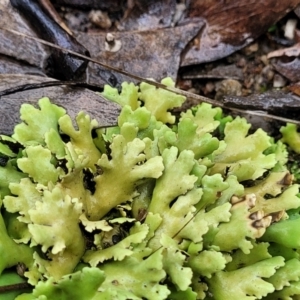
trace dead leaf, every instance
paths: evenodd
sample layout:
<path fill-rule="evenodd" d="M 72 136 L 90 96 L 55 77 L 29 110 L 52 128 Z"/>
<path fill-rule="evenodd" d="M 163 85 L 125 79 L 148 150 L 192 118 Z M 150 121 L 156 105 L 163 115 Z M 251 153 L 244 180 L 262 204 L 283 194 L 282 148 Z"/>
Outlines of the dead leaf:
<path fill-rule="evenodd" d="M 298 16 L 296 17 L 300 18 L 300 5 L 299 5 L 294 9 L 294 13 Z"/>
<path fill-rule="evenodd" d="M 286 61 L 277 60 L 277 61 L 272 63 L 272 64 L 276 70 L 278 72 L 288 79 L 292 82 L 296 82 L 300 80 L 300 74 L 299 69 L 300 71 L 300 61 L 299 57 L 295 57 L 293 60 L 285 62 Z"/>
<path fill-rule="evenodd" d="M 199 68 L 195 67 L 190 71 L 185 72 L 180 76 L 184 79 L 230 79 L 243 80 L 244 76 L 243 73 L 243 69 L 236 66 L 236 64 L 224 65 L 221 65 L 221 64 L 209 71 L 203 70 L 203 67 L 200 66 Z"/>
<path fill-rule="evenodd" d="M 118 27 L 118 29 L 123 30 L 152 30 L 154 29 L 170 27 L 172 23 L 176 8 L 176 0 L 134 0 L 132 7 L 128 8 L 123 18 Z"/>
<path fill-rule="evenodd" d="M 7 32 L 0 30 L 0 53 L 7 56 L 12 57 L 21 61 L 25 61 L 29 64 L 38 67 L 43 71 L 47 64 L 47 59 L 50 54 L 46 47 L 35 41 L 26 39 Z M 13 29 L 26 34 L 31 35 L 36 37 L 36 35 L 26 22 L 11 6 L 8 0 L 0 0 L 0 26 L 3 27 L 9 26 L 10 29 Z"/>
<path fill-rule="evenodd" d="M 86 10 L 93 9 L 100 9 L 112 11 L 119 11 L 122 6 L 123 0 L 112 0 L 108 1 L 90 0 L 54 0 L 53 2 L 57 5 L 63 5 L 80 8 L 81 9 L 88 9 Z"/>
<path fill-rule="evenodd" d="M 42 76 L 47 76 L 38 68 L 33 66 L 27 65 L 21 62 L 6 56 L 2 55 L 0 55 L 0 74 L 24 74 Z"/>
<path fill-rule="evenodd" d="M 295 8 L 300 2 L 299 0 L 276 1 L 270 0 L 246 0 L 234 1 L 212 0 L 191 0 L 189 8 L 188 17 L 203 17 L 206 21 L 206 25 L 200 34 L 196 37 L 183 58 L 181 65 L 184 66 L 212 61 L 225 57 L 249 44 L 256 38 L 266 31 L 270 26 L 274 24 L 291 10 Z"/>
<path fill-rule="evenodd" d="M 11 0 L 10 3 L 27 21 L 31 26 L 39 35 L 43 39 L 59 46 L 76 52 L 84 55 L 89 56 L 88 51 L 81 45 L 78 42 L 73 36 L 68 34 L 60 25 L 53 20 L 38 1 Z M 63 51 L 58 51 L 55 49 L 51 48 L 51 58 L 48 62 L 47 66 L 48 74 L 53 77 L 64 80 L 79 80 L 83 78 L 85 74 L 85 72 L 88 62 L 77 57 L 71 56 Z"/>
<path fill-rule="evenodd" d="M 288 88 L 291 92 L 294 92 L 292 93 L 298 96 L 300 96 L 300 82 L 297 82 L 297 83 L 289 85 Z"/>
<path fill-rule="evenodd" d="M 176 80 L 178 70 L 180 62 L 180 57 L 181 53 L 188 43 L 199 31 L 202 24 L 198 22 L 192 22 L 185 25 L 172 28 L 149 31 L 117 32 L 113 33 L 115 41 L 121 44 L 118 51 L 108 51 L 105 48 L 105 40 L 106 34 L 101 33 L 97 34 L 78 33 L 77 40 L 89 50 L 92 57 L 98 60 L 103 61 L 107 64 L 146 78 L 152 78 L 158 81 L 165 77 L 170 77 Z M 113 73 L 98 66 L 90 63 L 88 67 L 89 79 L 89 83 L 94 84 L 99 84 L 103 82 L 116 85 L 124 81 L 132 80 L 119 74 Z"/>
<path fill-rule="evenodd" d="M 238 116 L 246 118 L 249 123 L 251 123 L 251 128 L 255 130 L 260 128 L 272 135 L 278 135 L 278 126 L 276 126 L 277 119 L 272 117 L 278 116 L 278 120 L 283 124 L 292 121 L 292 119 L 297 119 L 300 111 L 300 98 L 290 93 L 279 90 L 271 90 L 273 91 L 268 91 L 262 94 L 253 94 L 249 96 L 225 96 L 222 101 L 226 106 L 235 107 L 241 110 L 237 113 L 233 111 L 229 114 L 233 116 Z M 261 114 L 262 115 L 249 114 L 248 111 L 255 112 L 265 112 L 265 115 Z M 266 117 L 272 115 L 271 119 Z M 286 118 L 293 118 L 289 120 Z"/>
<path fill-rule="evenodd" d="M 276 70 L 278 72 L 288 79 L 292 82 L 296 82 L 300 80 L 300 72 L 299 74 L 300 62 L 299 58 L 300 52 L 300 43 L 298 43 L 294 45 L 294 46 L 286 48 L 280 49 L 270 52 L 267 56 L 270 60 L 270 58 L 279 57 L 278 59 L 272 62 L 272 64 Z"/>
<path fill-rule="evenodd" d="M 80 110 L 84 111 L 97 120 L 100 126 L 108 126 L 115 125 L 120 111 L 120 106 L 115 103 L 109 101 L 92 91 L 82 88 L 76 88 L 65 86 L 54 86 L 50 87 L 41 88 L 19 92 L 9 95 L 0 97 L 1 104 L 0 109 L 1 114 L 0 123 L 0 134 L 11 134 L 15 125 L 20 122 L 19 115 L 20 107 L 22 103 L 36 104 L 39 99 L 43 97 L 49 97 L 52 102 L 65 108 L 73 120 Z M 54 79 L 44 77 L 12 74 L 6 74 L 4 75 L 0 75 L 0 91 L 3 91 L 12 87 L 16 87 L 17 85 L 38 83 L 50 81 Z"/>
<path fill-rule="evenodd" d="M 88 49 L 92 57 L 111 65 L 144 77 L 159 80 L 170 75 L 175 81 L 180 63 L 180 57 L 181 53 L 188 43 L 199 31 L 203 23 L 191 21 L 185 25 L 163 30 L 122 32 L 118 32 L 114 33 L 115 39 L 120 45 L 119 51 L 107 51 L 106 44 L 106 33 L 95 34 L 79 33 L 77 36 L 78 41 Z M 39 68 L 44 72 L 50 53 L 48 49 L 36 41 L 26 39 L 0 30 L 0 53 L 9 56 L 28 62 L 30 64 Z M 5 0 L 6 3 L 0 2 L 0 26 L 6 27 L 8 23 L 10 28 L 24 33 L 30 35 L 36 36 L 23 19 L 10 7 L 9 3 Z M 90 84 L 98 84 L 108 83 L 113 85 L 117 85 L 125 80 L 132 80 L 99 67 L 89 64 L 87 77 Z"/>
<path fill-rule="evenodd" d="M 300 52 L 300 43 L 297 43 L 291 47 L 280 49 L 273 51 L 269 53 L 268 53 L 267 57 L 268 59 L 276 57 L 286 56 L 291 57 L 295 57 L 299 56 Z"/>
<path fill-rule="evenodd" d="M 300 97 L 297 96 L 290 93 L 285 92 L 281 90 L 271 90 L 273 91 L 268 91 L 262 94 L 253 94 L 249 96 L 225 96 L 223 102 L 227 106 L 231 106 L 239 108 L 254 110 L 261 110 L 281 116 L 284 113 L 288 114 L 297 112 L 297 115 L 300 111 Z"/>

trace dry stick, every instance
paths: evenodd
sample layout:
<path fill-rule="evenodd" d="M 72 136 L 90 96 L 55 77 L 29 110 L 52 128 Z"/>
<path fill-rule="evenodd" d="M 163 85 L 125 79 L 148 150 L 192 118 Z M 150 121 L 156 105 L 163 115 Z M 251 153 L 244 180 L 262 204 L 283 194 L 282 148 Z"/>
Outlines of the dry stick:
<path fill-rule="evenodd" d="M 21 282 L 23 283 L 9 284 L 11 285 L 0 286 L 0 294 L 3 293 L 5 293 L 11 291 L 23 290 L 25 289 L 32 288 L 32 284 L 31 286 L 30 284 L 26 282 Z"/>
<path fill-rule="evenodd" d="M 190 99 L 198 100 L 199 102 L 203 102 L 239 113 L 245 113 L 250 115 L 263 117 L 280 121 L 287 123 L 292 123 L 300 126 L 300 121 L 291 119 L 269 114 L 262 111 L 256 111 L 239 109 L 234 107 L 224 105 L 224 104 L 212 99 L 199 95 L 188 92 L 175 87 L 171 87 L 155 81 L 133 74 L 113 66 L 108 65 L 97 60 L 84 55 L 65 48 L 59 46 L 52 43 L 39 38 L 34 37 L 17 31 L 12 29 L 5 28 L 0 26 L 0 30 L 1 29 L 19 36 L 34 40 L 42 44 L 46 45 L 50 47 L 55 48 L 83 59 L 92 62 L 101 66 L 105 68 L 127 76 L 136 80 L 144 82 L 154 86 L 186 97 Z"/>
<path fill-rule="evenodd" d="M 48 87 L 59 86 L 65 85 L 70 86 L 80 87 L 87 88 L 90 90 L 99 92 L 100 91 L 102 87 L 98 85 L 93 85 L 86 82 L 78 81 L 60 81 L 54 80 L 56 81 L 51 81 L 35 83 L 29 84 L 19 85 L 15 87 L 9 88 L 2 91 L 0 91 L 0 97 L 5 96 L 16 93 L 17 92 L 21 92 L 36 89 Z"/>
<path fill-rule="evenodd" d="M 57 12 L 54 7 L 50 1 L 51 0 L 40 0 L 39 3 L 46 9 L 48 13 L 56 23 L 58 23 L 69 35 L 73 36 L 73 34 L 71 30 L 68 27 L 60 16 Z"/>

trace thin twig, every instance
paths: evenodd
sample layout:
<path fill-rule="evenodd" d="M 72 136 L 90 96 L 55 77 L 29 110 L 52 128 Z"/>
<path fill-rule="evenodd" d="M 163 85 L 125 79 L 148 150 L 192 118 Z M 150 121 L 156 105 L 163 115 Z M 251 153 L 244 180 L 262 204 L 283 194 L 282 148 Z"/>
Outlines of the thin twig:
<path fill-rule="evenodd" d="M 15 291 L 22 290 L 30 288 L 32 288 L 32 287 L 29 283 L 25 282 L 21 282 L 23 283 L 9 284 L 11 285 L 0 286 L 0 294 L 3 293 L 11 291 Z"/>
<path fill-rule="evenodd" d="M 51 0 L 39 0 L 40 3 L 56 23 L 58 23 L 69 35 L 73 36 L 73 34 L 72 32 L 65 23 L 61 17 L 57 12 L 54 7 L 50 1 Z"/>
<path fill-rule="evenodd" d="M 2 91 L 0 91 L 0 97 L 6 96 L 12 94 L 29 90 L 43 88 L 57 86 L 62 86 L 64 85 L 74 87 L 81 87 L 86 88 L 93 91 L 97 91 L 98 92 L 103 90 L 102 86 L 97 85 L 93 85 L 86 82 L 72 81 L 48 81 L 46 82 L 42 82 L 29 84 L 25 84 L 6 89 Z"/>

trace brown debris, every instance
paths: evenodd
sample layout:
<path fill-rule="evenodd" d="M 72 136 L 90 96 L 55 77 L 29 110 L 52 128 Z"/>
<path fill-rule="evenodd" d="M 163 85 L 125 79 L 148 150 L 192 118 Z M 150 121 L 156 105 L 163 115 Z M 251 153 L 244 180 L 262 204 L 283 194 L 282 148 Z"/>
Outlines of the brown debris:
<path fill-rule="evenodd" d="M 249 208 L 253 208 L 255 205 L 256 199 L 256 195 L 252 193 L 253 194 L 247 194 L 242 197 L 238 197 L 234 195 L 232 196 L 230 201 L 232 205 L 234 205 L 244 201 L 246 202 Z"/>
<path fill-rule="evenodd" d="M 49 16 L 36 0 L 10 0 L 12 6 L 28 21 L 31 26 L 39 35 L 42 39 L 64 48 L 89 56 L 89 52 L 71 35 L 70 35 Z M 49 70 L 48 74 L 64 80 L 81 79 L 85 76 L 85 72 L 88 62 L 77 57 L 71 55 L 62 51 L 58 51 L 55 49 L 51 49 L 50 61 L 49 59 L 48 62 L 47 69 Z"/>
<path fill-rule="evenodd" d="M 290 186 L 293 182 L 294 175 L 288 172 L 287 172 L 283 178 L 278 182 L 279 185 L 286 186 Z"/>
<path fill-rule="evenodd" d="M 236 80 L 232 79 L 226 79 L 216 84 L 216 94 L 215 99 L 220 100 L 221 100 L 225 97 L 223 96 L 241 96 L 242 94 L 242 86 L 240 82 Z"/>
<path fill-rule="evenodd" d="M 100 10 L 92 10 L 91 12 L 90 10 L 89 17 L 88 15 L 90 21 L 97 26 L 104 29 L 108 29 L 112 26 L 112 22 L 107 13 Z"/>
<path fill-rule="evenodd" d="M 74 7 L 82 9 L 106 9 L 112 11 L 116 11 L 120 10 L 120 7 L 122 7 L 123 0 L 112 0 L 108 1 L 90 0 L 54 0 L 53 2 L 57 5 L 62 5 Z"/>
<path fill-rule="evenodd" d="M 198 0 L 191 1 L 188 13 L 188 17 L 193 18 L 197 17 L 205 18 L 206 26 L 198 36 L 199 44 L 198 46 L 191 45 L 184 57 L 181 65 L 184 66 L 207 62 L 222 58 L 251 43 L 256 38 L 267 30 L 270 26 L 274 24 L 299 4 L 299 0 L 279 1 L 267 0 L 253 1 L 229 1 L 225 2 L 220 0 L 210 0 L 208 1 Z"/>
<path fill-rule="evenodd" d="M 106 39 L 107 34 L 103 32 L 97 33 L 78 33 L 77 40 L 88 49 L 92 57 L 113 66 L 124 70 L 128 70 L 132 73 L 143 77 L 156 79 L 158 81 L 165 77 L 169 76 L 176 80 L 181 58 L 180 57 L 181 53 L 188 43 L 199 31 L 203 23 L 195 22 L 191 21 L 182 26 L 178 26 L 162 30 L 125 32 L 113 32 L 115 40 L 123 46 L 117 51 L 113 51 L 107 48 Z M 4 31 L 0 31 L 0 54 L 20 59 L 40 68 L 44 73 L 51 52 L 48 48 L 43 46 L 38 42 L 19 37 Z M 9 24 L 11 29 L 35 36 L 34 32 L 28 26 L 24 20 L 8 5 L 0 4 L 0 26 L 4 27 Z M 89 64 L 87 74 L 90 83 L 97 84 L 102 84 L 107 83 L 115 86 L 124 81 L 132 81 L 131 78 L 125 77 L 94 65 Z"/>
<path fill-rule="evenodd" d="M 0 74 L 24 74 L 42 76 L 46 76 L 44 72 L 40 69 L 37 67 L 26 64 L 23 63 L 10 57 L 5 56 L 0 54 Z"/>
<path fill-rule="evenodd" d="M 292 82 L 296 82 L 300 80 L 300 75 L 299 71 L 300 67 L 300 59 L 297 57 L 296 57 L 290 61 L 286 62 L 278 60 L 277 62 L 273 63 L 274 68 L 281 74 Z"/>
<path fill-rule="evenodd" d="M 249 225 L 249 226 L 253 227 L 255 239 L 260 237 L 264 234 L 267 227 L 271 225 L 272 219 L 271 215 L 265 216 L 264 212 L 261 209 L 260 211 L 250 212 L 249 213 L 247 217 Z M 231 201 L 232 205 L 232 209 L 239 207 L 237 206 L 245 205 L 248 210 L 255 207 L 256 201 L 256 195 L 252 193 L 253 194 L 247 194 L 242 197 L 232 196 Z"/>
<path fill-rule="evenodd" d="M 38 100 L 43 97 L 49 97 L 52 102 L 65 108 L 73 120 L 75 120 L 75 116 L 82 110 L 89 114 L 92 118 L 96 118 L 100 126 L 109 126 L 117 124 L 117 118 L 120 112 L 120 107 L 115 103 L 109 101 L 93 92 L 88 89 L 64 86 L 53 86 L 51 87 L 39 88 L 37 89 L 20 92 L 5 96 L 0 97 L 1 105 L 0 132 L 2 134 L 11 134 L 15 125 L 20 122 L 19 113 L 21 104 L 26 103 L 36 105 Z M 0 91 L 23 84 L 47 82 L 48 81 L 54 81 L 50 78 L 24 75 L 7 74 L 5 75 L 0 75 Z"/>
<path fill-rule="evenodd" d="M 50 0 L 39 0 L 39 2 L 44 8 L 52 19 L 62 27 L 69 35 L 73 35 L 72 31 L 67 26 L 62 18 L 55 9 Z"/>
<path fill-rule="evenodd" d="M 272 217 L 270 216 L 266 216 L 259 220 L 254 221 L 252 224 L 253 227 L 258 229 L 262 228 L 263 230 L 264 228 L 263 233 L 265 229 L 266 228 L 270 226 L 272 221 Z"/>
<path fill-rule="evenodd" d="M 203 69 L 203 66 L 199 67 L 196 67 L 189 71 L 185 71 L 182 75 L 181 77 L 184 79 L 228 79 L 243 80 L 244 77 L 242 68 L 238 67 L 236 64 L 224 65 L 219 64 L 218 66 L 212 69 L 207 71 Z"/>
<path fill-rule="evenodd" d="M 279 211 L 274 213 L 270 213 L 269 215 L 272 219 L 272 223 L 275 222 L 277 222 L 281 220 L 285 215 L 285 211 L 283 210 L 284 211 Z"/>
<path fill-rule="evenodd" d="M 50 51 L 46 47 L 35 41 L 20 37 L 8 32 L 0 30 L 0 53 L 9 57 L 12 57 L 21 61 L 25 61 L 29 64 L 37 67 L 43 70 L 47 64 L 47 60 L 50 55 Z M 0 2 L 0 26 L 3 27 L 7 26 L 9 23 L 9 28 L 32 36 L 37 37 L 36 33 L 34 32 L 20 14 L 17 13 L 11 6 L 8 1 Z"/>
<path fill-rule="evenodd" d="M 224 96 L 223 102 L 225 105 L 237 107 L 243 107 L 245 109 L 257 110 L 261 110 L 276 114 L 282 115 L 284 109 L 286 113 L 291 112 L 299 112 L 300 108 L 300 97 L 284 91 L 278 90 L 272 90 L 274 91 L 269 91 L 262 94 L 254 94 L 247 96 Z"/>
<path fill-rule="evenodd" d="M 131 3 L 124 15 L 123 19 L 118 26 L 119 30 L 133 31 L 134 30 L 152 30 L 160 28 L 166 28 L 171 26 L 173 20 L 172 16 L 175 14 L 176 8 L 176 0 L 132 0 L 127 2 Z"/>
<path fill-rule="evenodd" d="M 253 220 L 259 220 L 263 218 L 264 216 L 264 215 L 263 211 L 257 211 L 251 214 L 250 215 L 250 219 Z"/>
<path fill-rule="evenodd" d="M 300 43 L 296 43 L 296 44 L 290 47 L 276 50 L 269 53 L 267 57 L 270 59 L 271 58 L 277 58 L 277 60 L 273 61 L 273 65 L 276 70 L 281 74 L 292 82 L 296 82 L 300 80 L 299 70 L 300 66 L 300 61 L 299 57 L 300 53 Z"/>
<path fill-rule="evenodd" d="M 198 32 L 201 24 L 192 22 L 185 25 L 172 28 L 151 31 L 113 32 L 114 39 L 120 42 L 122 46 L 118 51 L 114 52 L 105 50 L 105 45 L 107 34 L 105 33 L 92 34 L 80 33 L 77 36 L 78 41 L 82 44 L 87 47 L 90 52 L 92 57 L 112 66 L 119 68 L 123 70 L 127 70 L 136 75 L 148 78 L 152 78 L 158 81 L 165 77 L 170 77 L 176 80 L 178 70 L 180 62 L 180 55 L 187 44 Z M 89 64 L 88 68 L 89 78 L 89 83 L 95 84 L 108 83 L 115 86 L 124 81 L 132 81 L 132 79 L 116 73 L 111 72 L 93 64 Z"/>
<path fill-rule="evenodd" d="M 300 55 L 300 43 L 297 43 L 291 47 L 280 49 L 271 52 L 266 56 L 270 59 L 271 58 L 284 56 L 291 57 L 296 57 Z"/>
<path fill-rule="evenodd" d="M 171 0 L 147 1 L 143 0 L 111 1 L 107 3 L 92 3 L 96 1 L 85 1 L 75 0 L 81 7 L 85 4 L 93 5 L 93 9 L 99 9 L 106 14 L 112 23 L 109 34 L 106 29 L 85 33 L 78 33 L 78 37 L 86 41 L 87 48 L 93 53 L 92 57 L 96 58 L 100 61 L 119 69 L 126 70 L 141 77 L 152 78 L 158 81 L 163 77 L 171 76 L 175 81 L 181 61 L 180 55 L 185 59 L 192 48 L 196 49 L 199 53 L 206 52 L 205 56 L 210 61 L 218 50 L 224 58 L 227 54 L 226 47 L 236 48 L 241 47 L 241 40 L 247 47 L 235 55 L 240 57 L 240 61 L 228 60 L 231 65 L 240 74 L 235 78 L 228 74 L 217 74 L 220 69 L 216 68 L 217 73 L 204 77 L 212 79 L 202 85 L 195 85 L 193 81 L 186 80 L 181 82 L 185 90 L 206 95 L 207 97 L 220 99 L 231 94 L 233 96 L 246 95 L 254 91 L 260 92 L 273 86 L 279 86 L 275 79 L 280 76 L 270 66 L 266 53 L 271 51 L 257 52 L 261 51 L 261 44 L 259 40 L 253 41 L 253 39 L 264 27 L 269 22 L 275 23 L 275 19 L 286 14 L 288 10 L 296 6 L 296 0 L 291 0 L 287 2 L 271 6 L 270 0 L 262 2 L 248 3 L 241 2 L 237 3 L 214 0 L 205 1 L 193 0 L 188 2 Z M 90 64 L 87 76 L 91 84 L 101 84 L 108 83 L 117 87 L 122 80 L 132 81 L 132 77 L 121 76 L 114 71 L 109 71 L 103 68 Z M 122 25 L 127 26 L 130 20 L 135 20 L 137 28 L 145 31 L 118 32 L 114 30 L 122 29 Z M 45 65 L 49 56 L 49 49 L 42 47 L 42 51 L 46 54 L 44 59 L 38 61 L 39 66 L 45 73 Z M 21 31 L 27 26 L 19 26 L 15 28 L 16 22 L 8 22 L 4 24 L 10 24 L 11 28 Z M 37 51 L 32 47 L 32 51 L 24 61 L 29 62 Z M 82 26 L 79 30 L 94 30 L 92 25 Z M 19 49 L 20 37 L 14 40 L 15 49 Z M 73 11 L 62 6 L 60 13 Z M 11 8 L 7 7 L 3 11 L 3 17 L 8 16 L 7 12 Z M 0 52 L 5 55 L 8 47 L 4 46 L 2 52 L 0 44 Z M 153 17 L 152 21 L 139 24 L 138 20 L 149 20 Z M 242 105 L 237 107 L 241 115 L 244 108 Z M 229 79 L 229 81 L 219 82 L 213 79 Z M 233 90 L 230 82 L 236 83 Z M 265 116 L 262 112 L 257 119 Z M 295 40 L 297 40 L 297 30 L 295 30 Z M 114 39 L 110 40 L 108 35 L 112 35 Z M 224 40 L 228 43 L 224 49 Z M 164 28 L 159 30 L 148 28 Z M 0 5 L 5 6 L 5 0 Z M 218 106 L 219 102 L 212 103 Z M 231 41 L 225 39 L 232 37 Z M 188 43 L 190 48 L 185 48 Z M 13 56 L 16 51 L 11 51 Z M 84 12 L 87 18 L 88 12 Z M 29 29 L 28 35 L 32 35 Z M 198 97 L 196 104 L 200 101 Z M 247 111 L 248 115 L 253 113 Z M 251 58 L 255 58 L 251 63 Z M 6 32 L 5 37 L 9 36 Z M 165 27 L 176 26 L 169 28 Z"/>
<path fill-rule="evenodd" d="M 296 82 L 298 83 L 291 84 L 287 87 L 289 91 L 290 91 L 294 94 L 298 96 L 300 96 L 300 82 Z"/>

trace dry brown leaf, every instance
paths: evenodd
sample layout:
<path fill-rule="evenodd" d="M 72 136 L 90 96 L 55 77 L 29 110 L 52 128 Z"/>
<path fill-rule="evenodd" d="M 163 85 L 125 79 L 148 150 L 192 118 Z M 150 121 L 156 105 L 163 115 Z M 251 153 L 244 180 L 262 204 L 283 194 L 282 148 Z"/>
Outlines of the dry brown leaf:
<path fill-rule="evenodd" d="M 77 35 L 77 40 L 89 50 L 92 57 L 98 60 L 103 61 L 107 64 L 146 78 L 152 78 L 158 81 L 165 77 L 169 76 L 175 80 L 176 79 L 179 66 L 181 53 L 188 43 L 199 31 L 201 27 L 201 23 L 197 22 L 192 22 L 185 25 L 172 28 L 149 31 L 117 32 L 113 34 L 116 43 L 117 41 L 120 47 L 118 51 L 110 51 L 105 49 L 105 40 L 106 34 L 101 33 L 97 34 L 91 34 L 81 33 Z M 89 76 L 89 83 L 94 84 L 101 84 L 103 81 L 114 85 L 131 79 L 122 75 L 111 72 L 93 64 L 89 64 L 88 68 Z"/>
<path fill-rule="evenodd" d="M 300 80 L 300 75 L 299 71 L 300 65 L 299 54 L 300 56 L 300 43 L 298 43 L 294 45 L 294 46 L 286 48 L 276 50 L 269 53 L 267 57 L 270 59 L 271 58 L 279 57 L 279 59 L 278 59 L 272 63 L 275 69 L 281 74 L 292 82 L 296 82 Z M 291 58 L 287 60 L 286 57 L 287 57 Z"/>
<path fill-rule="evenodd" d="M 300 43 L 297 43 L 291 47 L 280 49 L 273 51 L 269 53 L 268 53 L 267 57 L 268 59 L 276 57 L 285 56 L 291 57 L 295 57 L 299 56 L 300 52 Z"/>
<path fill-rule="evenodd" d="M 27 103 L 35 105 L 40 98 L 45 97 L 49 97 L 53 103 L 57 104 L 65 108 L 73 120 L 75 120 L 75 116 L 82 110 L 89 114 L 93 118 L 95 118 L 101 126 L 106 126 L 115 125 L 120 111 L 120 106 L 103 98 L 90 90 L 82 88 L 76 88 L 65 86 L 54 86 L 50 87 L 38 88 L 35 89 L 19 92 L 0 97 L 1 104 L 0 109 L 1 114 L 0 123 L 0 130 L 1 134 L 11 134 L 15 125 L 20 122 L 19 115 L 20 107 L 22 103 Z M 36 76 L 21 75 L 13 74 L 0 75 L 0 92 L 1 92 L 10 88 L 25 84 L 41 83 L 54 80 L 54 79 Z"/>
<path fill-rule="evenodd" d="M 124 16 L 118 27 L 121 30 L 150 30 L 169 27 L 171 26 L 176 9 L 176 0 L 134 0 L 132 6 L 126 11 Z"/>
<path fill-rule="evenodd" d="M 279 60 L 273 63 L 273 65 L 277 72 L 278 72 L 288 79 L 292 82 L 296 82 L 300 80 L 300 71 L 299 73 L 300 67 L 300 59 L 297 57 L 293 59 L 293 60 L 285 62 L 286 61 L 281 61 Z"/>
<path fill-rule="evenodd" d="M 256 110 L 262 110 L 271 113 L 279 115 L 283 115 L 283 111 L 287 114 L 294 112 L 300 113 L 300 97 L 280 90 L 274 90 L 259 94 L 253 94 L 249 96 L 225 96 L 223 102 L 226 105 L 245 109 Z"/>
<path fill-rule="evenodd" d="M 181 65 L 184 66 L 212 61 L 225 57 L 247 45 L 260 35 L 265 32 L 270 26 L 274 24 L 291 10 L 295 8 L 300 2 L 299 0 L 276 1 L 272 0 L 247 0 L 233 1 L 211 0 L 192 0 L 190 4 L 188 16 L 191 18 L 196 17 L 203 17 L 206 21 L 206 25 L 202 31 L 191 45 L 184 57 Z"/>
<path fill-rule="evenodd" d="M 53 2 L 58 5 L 63 5 L 80 8 L 81 9 L 106 9 L 112 11 L 118 11 L 122 5 L 122 4 L 125 0 L 111 0 L 107 1 L 93 0 L 54 0 Z"/>
<path fill-rule="evenodd" d="M 19 61 L 12 59 L 9 57 L 2 55 L 0 55 L 0 74 L 24 74 L 42 76 L 47 76 L 38 68 L 33 66 L 27 65 Z"/>
<path fill-rule="evenodd" d="M 289 85 L 288 88 L 291 92 L 294 92 L 292 93 L 298 96 L 300 96 L 300 82 L 297 82 L 297 83 Z"/>
<path fill-rule="evenodd" d="M 232 79 L 243 80 L 243 76 L 244 77 L 242 68 L 237 67 L 236 64 L 224 65 L 220 64 L 214 68 L 208 71 L 207 71 L 200 66 L 198 69 L 196 65 L 192 70 L 182 73 L 181 77 L 184 79 L 211 79 L 209 78 L 216 79 Z"/>
<path fill-rule="evenodd" d="M 47 59 L 51 53 L 46 49 L 46 47 L 35 41 L 26 39 L 4 31 L 0 30 L 0 53 L 7 56 L 12 57 L 21 61 L 25 61 L 29 64 L 37 67 L 42 70 L 46 67 L 47 63 Z M 0 26 L 4 27 L 8 26 L 11 30 L 12 29 L 16 30 L 22 33 L 28 34 L 36 37 L 37 36 L 33 30 L 29 26 L 26 22 L 11 6 L 8 0 L 0 0 Z"/>
<path fill-rule="evenodd" d="M 163 78 L 169 76 L 176 80 L 178 70 L 180 63 L 180 56 L 183 50 L 189 42 L 199 31 L 203 23 L 191 21 L 184 25 L 163 30 L 122 32 L 114 32 L 115 42 L 119 43 L 119 47 L 110 49 L 106 44 L 106 33 L 93 34 L 79 33 L 77 37 L 79 42 L 83 44 L 90 52 L 92 57 L 118 68 L 129 71 L 137 75 L 158 80 Z M 0 30 L 0 53 L 26 62 L 41 69 L 44 73 L 47 65 L 47 61 L 50 55 L 50 51 L 38 42 L 19 37 L 7 32 Z M 0 26 L 6 27 L 9 23 L 9 28 L 31 35 L 36 36 L 34 32 L 20 16 L 14 11 L 6 0 L 0 3 Z M 113 85 L 117 85 L 125 80 L 132 80 L 90 64 L 88 70 L 89 83 L 96 84 L 108 83 Z"/>

